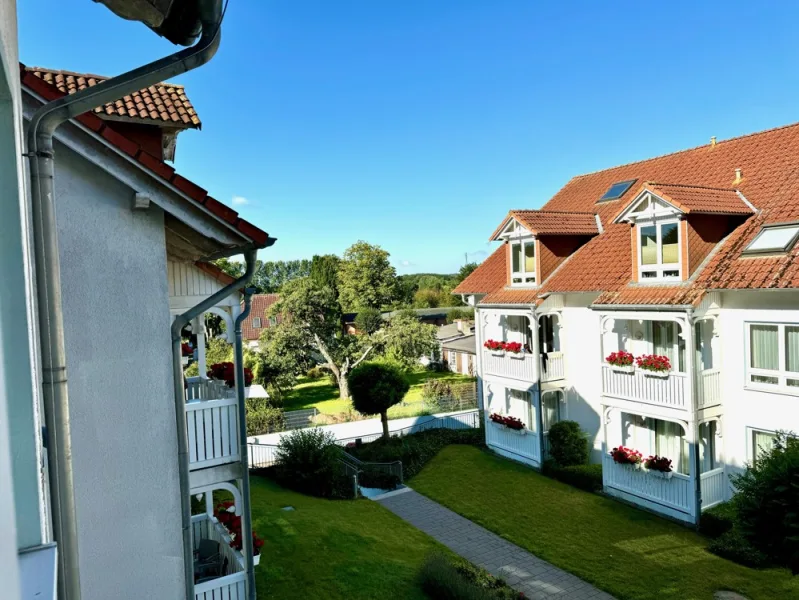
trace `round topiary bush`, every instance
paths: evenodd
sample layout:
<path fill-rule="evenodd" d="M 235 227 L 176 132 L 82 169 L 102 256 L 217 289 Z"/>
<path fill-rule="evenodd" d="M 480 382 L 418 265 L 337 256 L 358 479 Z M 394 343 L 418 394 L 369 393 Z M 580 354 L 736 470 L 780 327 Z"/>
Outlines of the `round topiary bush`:
<path fill-rule="evenodd" d="M 387 409 L 402 401 L 409 388 L 409 382 L 400 368 L 393 364 L 382 362 L 370 362 L 361 364 L 352 371 L 349 377 L 349 389 L 353 406 L 358 412 L 369 415 L 380 414 L 383 427 L 383 437 L 389 439 Z"/>
<path fill-rule="evenodd" d="M 576 421 L 559 421 L 552 425 L 549 430 L 548 436 L 550 447 L 550 454 L 552 458 L 559 466 L 564 467 L 587 464 L 590 450 L 587 437 Z"/>

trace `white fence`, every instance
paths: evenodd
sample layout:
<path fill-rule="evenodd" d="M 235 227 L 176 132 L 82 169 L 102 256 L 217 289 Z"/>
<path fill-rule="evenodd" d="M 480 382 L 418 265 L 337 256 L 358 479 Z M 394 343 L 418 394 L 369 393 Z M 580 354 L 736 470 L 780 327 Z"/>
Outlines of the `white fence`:
<path fill-rule="evenodd" d="M 507 352 L 499 357 L 487 350 L 484 350 L 482 357 L 482 369 L 484 373 L 523 381 L 531 382 L 536 380 L 536 363 L 534 355 L 529 353 L 515 355 Z"/>
<path fill-rule="evenodd" d="M 702 505 L 703 510 L 725 501 L 727 497 L 728 479 L 725 473 L 725 469 L 721 467 L 701 474 L 700 479 L 701 483 Z"/>
<path fill-rule="evenodd" d="M 721 404 L 721 394 L 720 390 L 721 374 L 719 369 L 709 369 L 699 373 L 697 380 L 696 390 L 697 396 L 697 404 L 699 408 L 705 408 Z"/>
<path fill-rule="evenodd" d="M 609 455 L 604 455 L 603 460 L 603 482 L 605 487 L 621 491 L 654 504 L 654 506 L 644 503 L 642 505 L 656 511 L 658 506 L 664 506 L 684 515 L 684 520 L 692 521 L 695 510 L 695 496 L 691 477 L 678 473 L 672 473 L 671 479 L 664 479 L 648 473 L 644 470 L 633 469 L 627 466 L 616 464 Z"/>
<path fill-rule="evenodd" d="M 665 378 L 648 375 L 643 371 L 637 369 L 631 373 L 614 371 L 609 365 L 603 365 L 602 373 L 603 393 L 617 398 L 680 409 L 687 409 L 688 395 L 687 377 L 685 374 L 672 372 Z"/>
<path fill-rule="evenodd" d="M 195 600 L 242 600 L 246 599 L 245 590 L 246 575 L 242 555 L 230 546 L 230 539 L 225 530 L 217 523 L 215 519 L 204 513 L 204 514 L 192 516 L 192 531 L 193 547 L 197 551 L 201 539 L 210 539 L 218 542 L 224 560 L 225 568 L 220 577 L 194 585 Z"/>
<path fill-rule="evenodd" d="M 539 439 L 537 435 L 532 433 L 527 430 L 522 430 L 525 434 L 520 431 L 511 430 L 503 425 L 495 423 L 489 421 L 486 425 L 486 441 L 487 445 L 524 458 L 535 463 L 541 463 Z"/>
<path fill-rule="evenodd" d="M 565 360 L 562 352 L 552 352 L 546 354 L 546 361 L 543 355 L 541 357 L 541 381 L 553 381 L 563 379 L 565 378 Z"/>
<path fill-rule="evenodd" d="M 210 400 L 235 397 L 235 389 L 229 387 L 223 382 L 202 377 L 191 377 L 186 379 L 185 390 L 186 401 L 189 402 L 193 400 Z"/>
<path fill-rule="evenodd" d="M 186 404 L 186 414 L 190 469 L 198 469 L 238 461 L 240 457 L 237 402 L 235 398 L 217 400 L 193 401 Z"/>

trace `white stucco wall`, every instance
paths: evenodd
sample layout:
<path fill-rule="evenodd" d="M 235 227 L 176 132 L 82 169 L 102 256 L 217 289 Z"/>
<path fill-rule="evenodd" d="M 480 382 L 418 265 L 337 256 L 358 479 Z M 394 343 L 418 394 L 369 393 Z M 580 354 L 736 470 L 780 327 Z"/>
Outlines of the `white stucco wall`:
<path fill-rule="evenodd" d="M 163 214 L 154 204 L 146 212 L 130 210 L 133 191 L 60 144 L 56 148 L 56 199 L 69 382 L 82 592 L 86 600 L 160 598 L 179 598 L 184 596 L 176 433 L 170 362 L 169 316 Z"/>

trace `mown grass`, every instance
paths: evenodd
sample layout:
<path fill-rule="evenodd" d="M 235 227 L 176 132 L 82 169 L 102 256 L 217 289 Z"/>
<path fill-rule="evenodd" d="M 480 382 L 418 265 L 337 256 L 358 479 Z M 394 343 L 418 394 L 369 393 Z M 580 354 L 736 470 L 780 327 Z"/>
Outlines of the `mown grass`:
<path fill-rule="evenodd" d="M 306 377 L 300 377 L 297 384 L 287 396 L 284 402 L 284 410 L 289 411 L 315 407 L 323 414 L 336 414 L 348 411 L 351 407 L 351 401 L 339 399 L 338 387 L 330 382 L 327 377 L 314 380 Z M 422 397 L 422 390 L 425 382 L 431 379 L 437 379 L 455 383 L 466 383 L 474 380 L 474 378 L 450 372 L 435 372 L 423 370 L 417 370 L 407 374 L 411 386 L 403 401 L 402 405 L 392 407 L 389 412 L 389 418 L 395 418 L 418 415 L 421 409 Z"/>
<path fill-rule="evenodd" d="M 255 568 L 258 598 L 357 599 L 400 598 L 413 600 L 426 598 L 418 585 L 416 578 L 419 567 L 430 552 L 443 549 L 434 540 L 403 521 L 376 503 L 366 500 L 349 501 L 320 499 L 285 490 L 270 480 L 255 476 L 251 478 L 252 523 L 259 536 L 265 540 L 260 565 Z M 282 511 L 285 506 L 294 506 L 294 511 Z"/>
<path fill-rule="evenodd" d="M 542 558 L 590 582 L 621 600 L 711 600 L 716 590 L 736 591 L 754 600 L 780 600 L 799 598 L 799 577 L 794 577 L 785 569 L 754 570 L 717 557 L 707 551 L 708 539 L 680 525 L 599 495 L 585 492 L 545 477 L 525 467 L 470 446 L 447 446 L 408 484 L 418 491 Z"/>

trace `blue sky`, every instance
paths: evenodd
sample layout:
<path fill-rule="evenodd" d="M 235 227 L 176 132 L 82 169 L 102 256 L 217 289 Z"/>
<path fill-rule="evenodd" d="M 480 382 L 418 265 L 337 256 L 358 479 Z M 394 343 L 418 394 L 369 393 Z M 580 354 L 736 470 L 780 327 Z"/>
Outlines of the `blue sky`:
<path fill-rule="evenodd" d="M 230 0 L 220 51 L 210 64 L 179 78 L 204 123 L 202 132 L 186 132 L 179 137 L 176 167 L 219 199 L 236 205 L 241 214 L 279 239 L 277 245 L 261 254 L 267 260 L 307 258 L 316 253 L 339 253 L 360 238 L 388 249 L 399 272 L 454 272 L 469 257 L 480 261 L 491 248 L 486 239 L 510 208 L 538 208 L 573 175 L 706 143 L 713 134 L 719 139 L 799 121 L 799 36 L 795 35 L 799 6 L 795 3 L 589 1 L 477 0 L 338 0 Z M 103 6 L 89 1 L 28 0 L 19 3 L 20 57 L 25 64 L 113 75 L 173 51 L 173 47 L 140 24 L 121 21 Z"/>

